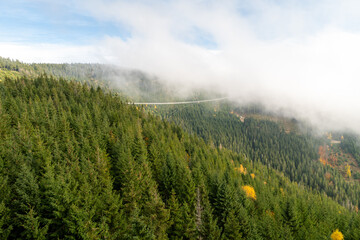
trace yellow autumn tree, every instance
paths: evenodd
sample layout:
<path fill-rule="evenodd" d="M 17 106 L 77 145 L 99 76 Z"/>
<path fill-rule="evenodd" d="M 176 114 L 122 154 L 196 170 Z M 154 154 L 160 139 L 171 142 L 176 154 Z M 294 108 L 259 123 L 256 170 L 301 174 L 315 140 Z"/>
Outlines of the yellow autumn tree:
<path fill-rule="evenodd" d="M 350 166 L 348 163 L 346 166 L 346 173 L 350 179 L 351 176 L 351 171 Z"/>
<path fill-rule="evenodd" d="M 242 164 L 241 164 L 239 168 L 239 172 L 242 173 L 244 173 L 245 169 Z"/>
<path fill-rule="evenodd" d="M 253 180 L 255 178 L 255 174 L 253 173 L 250 174 L 250 175 Z"/>
<path fill-rule="evenodd" d="M 248 185 L 244 185 L 246 186 L 242 186 L 242 188 L 245 192 L 247 197 L 252 198 L 250 199 L 256 200 L 256 194 L 254 188 Z"/>
<path fill-rule="evenodd" d="M 241 163 L 240 166 L 240 167 L 234 169 L 237 171 L 241 173 L 242 174 L 246 174 L 246 167 L 245 169 Z"/>
<path fill-rule="evenodd" d="M 344 238 L 343 234 L 337 229 L 331 234 L 331 239 L 334 240 L 343 240 Z"/>

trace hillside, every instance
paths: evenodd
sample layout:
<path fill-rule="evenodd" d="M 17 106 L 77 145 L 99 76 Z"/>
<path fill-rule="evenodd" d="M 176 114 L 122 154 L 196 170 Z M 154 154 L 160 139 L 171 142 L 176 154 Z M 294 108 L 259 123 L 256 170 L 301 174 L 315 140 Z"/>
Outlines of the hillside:
<path fill-rule="evenodd" d="M 128 97 L 132 100 L 144 101 L 163 100 L 169 100 L 174 93 L 156 78 L 140 71 L 128 69 L 124 69 L 113 65 L 97 64 L 84 64 L 80 63 L 66 64 L 50 64 L 44 63 L 40 64 L 34 63 L 29 64 L 0 57 L 0 81 L 6 77 L 13 79 L 24 76 L 27 77 L 36 77 L 44 74 L 47 75 L 79 82 L 95 87 L 99 86 L 107 90 L 116 92 Z"/>
<path fill-rule="evenodd" d="M 50 239 L 128 239 L 136 237 L 143 239 L 196 239 L 201 236 L 205 239 L 262 239 L 311 239 L 328 238 L 335 229 L 339 229 L 347 239 L 359 239 L 360 216 L 339 205 L 326 196 L 293 183 L 281 173 L 234 152 L 213 147 L 197 137 L 186 134 L 180 127 L 148 114 L 134 106 L 124 104 L 118 96 L 78 83 L 44 77 L 33 79 L 4 80 L 0 84 L 0 179 L 0 233 L 1 239 L 15 239 L 19 238 Z"/>
<path fill-rule="evenodd" d="M 243 119 L 239 119 L 239 115 L 229 110 L 229 106 L 225 103 L 221 106 L 212 104 L 181 107 L 158 107 L 158 112 L 162 113 L 163 116 L 180 125 L 189 132 L 200 136 L 208 142 L 212 143 L 216 146 L 228 148 L 243 156 L 283 173 L 293 181 L 326 194 L 334 199 L 344 206 L 357 211 L 360 206 L 360 184 L 352 179 L 357 176 L 356 168 L 353 163 L 351 169 L 356 173 L 350 180 L 344 173 L 344 166 L 351 163 L 351 158 L 344 158 L 341 164 L 333 166 L 328 164 L 322 164 L 318 149 L 324 144 L 330 145 L 330 141 L 323 137 L 318 137 L 309 132 L 300 131 L 303 127 L 296 125 L 294 121 L 280 119 L 273 116 L 260 115 L 260 113 L 242 112 Z M 295 129 L 292 132 L 288 129 Z"/>
<path fill-rule="evenodd" d="M 312 134 L 310 127 L 303 123 L 265 111 L 261 105 L 255 104 L 242 105 L 225 101 L 217 103 L 182 106 L 144 106 L 147 111 L 175 122 L 189 133 L 198 135 L 208 142 L 213 142 L 216 146 L 225 147 L 282 172 L 292 180 L 324 192 L 349 208 L 359 207 L 360 191 L 360 185 L 353 182 L 360 179 L 360 157 L 360 142 L 355 134 L 347 133 L 334 133 L 334 138 L 340 141 L 339 146 L 331 144 L 327 137 L 322 137 Z M 180 98 L 175 93 L 176 89 L 165 85 L 153 77 L 138 71 L 123 69 L 113 66 L 97 64 L 27 64 L 0 57 L 0 80 L 6 78 L 15 79 L 22 76 L 33 77 L 43 74 L 53 75 L 58 78 L 78 81 L 94 87 L 102 87 L 108 91 L 121 94 L 129 100 L 125 101 L 175 101 Z M 200 90 L 189 94 L 188 100 L 205 99 L 219 97 L 219 95 Z M 329 150 L 322 158 L 319 154 L 320 146 L 328 146 Z M 309 179 L 309 168 L 316 173 L 314 179 Z M 319 162 L 326 163 L 332 162 L 336 159 L 336 164 L 327 164 L 323 167 Z M 345 173 L 350 165 L 351 177 Z M 285 143 L 286 148 L 278 148 Z"/>

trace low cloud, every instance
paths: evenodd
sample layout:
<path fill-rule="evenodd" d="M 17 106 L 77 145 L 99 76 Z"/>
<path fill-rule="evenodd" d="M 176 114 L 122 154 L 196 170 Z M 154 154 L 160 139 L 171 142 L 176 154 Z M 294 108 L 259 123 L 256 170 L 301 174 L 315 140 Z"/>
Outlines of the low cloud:
<path fill-rule="evenodd" d="M 153 1 L 149 2 L 139 0 L 129 1 L 71 0 L 72 11 L 80 11 L 101 21 L 116 23 L 125 27 L 130 33 L 127 38 L 105 36 L 96 44 L 78 49 L 69 47 L 52 62 L 63 61 L 69 54 L 71 61 L 77 60 L 77 55 L 80 62 L 98 62 L 115 64 L 125 68 L 138 69 L 180 86 L 184 89 L 201 88 L 216 89 L 238 99 L 242 102 L 260 102 L 271 110 L 281 112 L 296 118 L 306 120 L 324 129 L 350 129 L 360 133 L 360 99 L 359 90 L 360 70 L 358 66 L 360 55 L 360 18 L 354 9 L 359 9 L 360 5 L 357 1 L 342 1 L 338 0 L 322 1 L 264 1 L 258 0 L 230 1 Z"/>
<path fill-rule="evenodd" d="M 150 5 L 140 1 L 131 2 L 123 1 L 106 4 L 93 0 L 87 10 L 99 18 L 127 24 L 132 31 L 132 37 L 125 40 L 114 37 L 105 38 L 99 50 L 100 55 L 107 56 L 103 60 L 125 67 L 138 69 L 154 74 L 166 80 L 190 89 L 196 87 L 215 88 L 243 101 L 259 101 L 271 110 L 284 112 L 291 116 L 308 121 L 324 129 L 351 129 L 360 133 L 360 100 L 359 89 L 360 69 L 358 65 L 360 54 L 360 34 L 346 23 L 346 16 L 335 14 L 336 7 L 351 9 L 351 6 L 345 6 L 335 1 L 314 6 L 315 10 L 306 13 L 310 6 L 296 6 L 295 1 L 287 5 L 267 5 L 260 1 L 256 1 L 252 4 L 245 1 L 244 9 L 235 8 L 239 5 L 233 1 L 204 3 L 203 1 L 183 2 L 173 1 Z M 195 41 L 184 41 L 184 37 L 195 28 L 200 29 L 210 37 L 216 47 L 209 49 L 206 44 L 200 45 Z M 333 18 L 319 13 L 325 5 Z M 320 17 L 318 23 L 310 23 L 316 19 L 317 13 Z M 239 12 L 249 10 L 246 17 Z M 340 21 L 335 21 L 336 16 Z"/>

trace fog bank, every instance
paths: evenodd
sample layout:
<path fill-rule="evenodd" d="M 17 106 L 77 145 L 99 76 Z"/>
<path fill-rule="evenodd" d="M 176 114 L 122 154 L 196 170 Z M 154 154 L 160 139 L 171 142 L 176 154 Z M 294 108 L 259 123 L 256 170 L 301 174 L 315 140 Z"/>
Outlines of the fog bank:
<path fill-rule="evenodd" d="M 350 12 L 352 5 L 346 6 L 336 1 L 318 4 L 312 9 L 308 9 L 308 5 L 277 3 L 261 1 L 245 2 L 227 1 L 219 3 L 214 1 L 173 1 L 150 4 L 140 1 L 129 2 L 125 1 L 112 1 L 105 5 L 99 1 L 92 1 L 86 8 L 99 18 L 126 23 L 133 34 L 127 39 L 112 37 L 105 38 L 99 46 L 99 53 L 105 62 L 110 62 L 125 67 L 134 68 L 154 74 L 161 79 L 180 85 L 182 89 L 203 88 L 217 89 L 232 97 L 239 97 L 240 101 L 249 102 L 253 101 L 260 102 L 271 110 L 284 112 L 291 116 L 308 121 L 323 128 L 340 129 L 350 128 L 360 133 L 360 100 L 359 89 L 360 69 L 358 65 L 360 53 L 360 32 L 345 27 L 346 16 L 336 14 L 336 8 L 342 7 L 345 12 Z M 319 13 L 325 6 L 329 13 L 329 17 Z M 247 14 L 240 13 L 249 10 Z M 317 18 L 323 18 L 316 23 Z"/>

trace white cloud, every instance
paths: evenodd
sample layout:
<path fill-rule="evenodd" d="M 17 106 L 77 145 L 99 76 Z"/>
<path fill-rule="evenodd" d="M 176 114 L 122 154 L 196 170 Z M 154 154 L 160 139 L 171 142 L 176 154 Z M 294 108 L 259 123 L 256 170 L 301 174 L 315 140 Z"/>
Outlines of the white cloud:
<path fill-rule="evenodd" d="M 17 59 L 29 63 L 75 63 L 79 62 L 90 63 L 94 63 L 99 62 L 100 57 L 97 57 L 97 48 L 94 46 L 82 46 L 70 45 L 38 43 L 26 44 L 20 44 L 5 42 L 0 42 L 0 52 L 2 57 L 7 57 L 13 59 Z"/>
<path fill-rule="evenodd" d="M 323 0 L 319 1 L 265 1 L 255 0 L 233 1 L 124 1 L 77 0 L 72 2 L 73 11 L 84 11 L 101 21 L 110 21 L 128 26 L 132 36 L 126 40 L 114 37 L 105 37 L 98 45 L 81 47 L 52 45 L 42 46 L 25 46 L 19 51 L 13 46 L 0 48 L 1 53 L 5 52 L 14 59 L 18 57 L 11 52 L 16 52 L 22 61 L 49 62 L 71 61 L 90 62 L 98 61 L 111 63 L 130 68 L 136 68 L 158 76 L 168 81 L 180 83 L 184 88 L 204 86 L 212 86 L 233 96 L 239 96 L 248 100 L 259 100 L 272 109 L 286 109 L 295 117 L 306 119 L 319 126 L 337 128 L 350 128 L 360 133 L 360 104 L 359 89 L 360 69 L 358 65 L 360 53 L 360 34 L 355 23 L 360 21 L 357 15 L 360 4 L 356 1 Z M 189 42 L 184 42 L 184 38 L 196 27 L 212 37 L 218 47 L 214 50 Z"/>
<path fill-rule="evenodd" d="M 341 29 L 346 23 L 346 14 L 337 14 L 335 10 L 338 6 L 344 10 L 352 8 L 333 0 L 327 4 L 323 2 L 316 4 L 306 3 L 301 5 L 294 1 L 289 4 L 266 4 L 262 1 L 246 2 L 245 7 L 249 12 L 247 18 L 239 14 L 239 4 L 233 1 L 212 2 L 208 6 L 202 2 L 178 1 L 163 2 L 153 5 L 140 2 L 116 1 L 105 5 L 98 1 L 92 1 L 88 8 L 96 17 L 128 24 L 132 29 L 132 38 L 126 41 L 118 38 L 108 38 L 104 40 L 102 49 L 105 55 L 111 55 L 114 62 L 122 66 L 139 69 L 155 74 L 168 81 L 179 82 L 185 87 L 214 85 L 231 95 L 253 100 L 260 100 L 271 109 L 287 109 L 296 117 L 306 119 L 324 127 L 343 128 L 350 127 L 360 133 L 360 112 L 360 99 L 358 95 L 360 72 L 358 65 L 360 53 L 360 33 Z M 216 51 L 183 42 L 179 35 L 184 34 L 194 26 L 210 34 L 219 46 Z M 327 9 L 330 15 L 320 12 Z"/>

